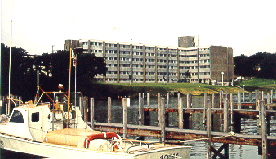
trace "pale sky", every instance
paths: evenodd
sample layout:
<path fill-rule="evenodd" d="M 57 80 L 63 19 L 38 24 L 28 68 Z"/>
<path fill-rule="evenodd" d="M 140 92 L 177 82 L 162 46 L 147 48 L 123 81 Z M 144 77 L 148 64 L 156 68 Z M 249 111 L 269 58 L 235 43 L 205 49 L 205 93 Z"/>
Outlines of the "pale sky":
<path fill-rule="evenodd" d="M 266 0 L 259 1 L 249 0 L 177 0 L 164 1 L 156 0 L 50 0 L 12 0 L 1 0 L 1 41 L 10 47 L 11 18 L 12 16 L 12 46 L 21 47 L 31 54 L 41 54 L 45 52 L 51 52 L 53 44 L 55 50 L 63 50 L 64 39 L 92 39 L 157 45 L 178 47 L 178 37 L 187 35 L 199 37 L 199 46 L 207 46 L 211 45 L 233 47 L 235 57 L 244 54 L 249 56 L 258 52 L 266 52 L 276 53 L 276 4 L 274 0 Z"/>

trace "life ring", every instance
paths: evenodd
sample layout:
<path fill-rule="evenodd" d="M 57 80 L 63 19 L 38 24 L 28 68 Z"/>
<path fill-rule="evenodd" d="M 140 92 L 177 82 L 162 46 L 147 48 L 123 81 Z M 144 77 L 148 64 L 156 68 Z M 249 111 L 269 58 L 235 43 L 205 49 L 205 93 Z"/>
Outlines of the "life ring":
<path fill-rule="evenodd" d="M 89 148 L 90 142 L 91 141 L 95 139 L 111 139 L 113 138 L 117 140 L 121 140 L 121 137 L 115 133 L 113 132 L 103 132 L 105 133 L 92 134 L 87 137 L 84 141 L 84 146 L 85 148 Z M 119 148 L 120 142 L 117 142 L 113 144 L 113 152 L 114 150 Z"/>

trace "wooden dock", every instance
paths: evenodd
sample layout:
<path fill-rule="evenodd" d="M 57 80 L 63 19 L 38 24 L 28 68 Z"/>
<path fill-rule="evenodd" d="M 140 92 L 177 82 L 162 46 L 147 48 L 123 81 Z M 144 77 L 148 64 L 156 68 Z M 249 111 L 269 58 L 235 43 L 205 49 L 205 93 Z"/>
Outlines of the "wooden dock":
<path fill-rule="evenodd" d="M 203 108 L 192 108 L 192 94 L 186 94 L 187 107 L 183 109 L 183 101 L 181 95 L 178 93 L 178 108 L 165 108 L 165 98 L 161 98 L 160 93 L 158 96 L 158 108 L 144 108 L 145 104 L 144 103 L 145 99 L 140 93 L 139 98 L 139 107 L 137 111 L 139 112 L 139 125 L 135 125 L 127 124 L 127 106 L 126 99 L 122 99 L 123 113 L 123 123 L 111 123 L 111 101 L 108 102 L 108 123 L 98 123 L 94 122 L 94 112 L 91 113 L 91 121 L 90 123 L 95 130 L 104 131 L 111 131 L 116 133 L 123 134 L 123 137 L 127 137 L 127 135 L 132 135 L 140 137 L 152 137 L 159 138 L 161 142 L 166 143 L 182 144 L 186 142 L 201 140 L 206 142 L 209 146 L 207 154 L 208 158 L 219 156 L 222 158 L 229 158 L 229 144 L 244 145 L 255 145 L 260 147 L 262 158 L 275 158 L 276 154 L 272 150 L 276 149 L 276 137 L 270 135 L 270 116 L 276 116 L 276 111 L 272 110 L 275 105 L 272 101 L 270 94 L 266 96 L 271 99 L 264 100 L 256 93 L 256 103 L 248 102 L 241 102 L 240 93 L 238 93 L 238 102 L 233 104 L 233 94 L 225 95 L 222 94 L 220 104 L 220 108 L 214 108 L 213 95 L 212 95 L 211 100 L 207 100 L 207 94 L 204 94 L 204 104 Z M 240 133 L 241 128 L 241 117 L 250 117 L 257 120 L 258 135 L 249 135 Z M 189 128 L 189 116 L 194 113 L 203 113 L 203 122 L 205 125 L 206 130 L 193 130 Z M 223 124 L 223 131 L 221 132 L 212 131 L 212 117 L 214 114 L 218 114 L 222 115 L 221 121 Z M 166 115 L 170 112 L 178 114 L 178 127 L 174 128 L 166 127 Z M 149 112 L 158 112 L 158 126 L 149 126 L 148 124 Z M 217 150 L 210 144 L 213 143 L 220 143 L 223 145 Z M 91 110 L 94 110 L 94 99 L 92 98 L 90 103 L 91 107 Z M 147 106 L 149 106 L 149 98 L 147 93 Z M 224 155 L 222 152 L 224 149 Z"/>
<path fill-rule="evenodd" d="M 219 132 L 211 132 L 212 138 L 212 142 L 217 143 L 233 144 L 240 145 L 252 145 L 261 146 L 261 144 L 262 140 L 261 135 L 250 135 L 234 133 L 233 134 L 229 133 Z M 166 139 L 169 143 L 170 141 L 168 140 L 174 140 L 171 142 L 176 143 L 185 143 L 182 141 L 198 139 L 202 139 L 203 141 L 207 140 L 207 131 L 195 130 L 188 129 L 170 128 L 165 128 L 166 134 Z M 161 136 L 161 129 L 160 127 L 150 126 L 144 126 L 127 124 L 127 134 L 130 135 L 140 136 L 147 137 L 153 137 L 160 138 Z M 116 133 L 123 134 L 123 124 L 119 123 L 94 123 L 94 129 L 100 131 L 104 131 L 108 132 L 111 131 Z M 268 140 L 270 141 L 270 145 L 276 145 L 276 136 L 268 136 Z"/>

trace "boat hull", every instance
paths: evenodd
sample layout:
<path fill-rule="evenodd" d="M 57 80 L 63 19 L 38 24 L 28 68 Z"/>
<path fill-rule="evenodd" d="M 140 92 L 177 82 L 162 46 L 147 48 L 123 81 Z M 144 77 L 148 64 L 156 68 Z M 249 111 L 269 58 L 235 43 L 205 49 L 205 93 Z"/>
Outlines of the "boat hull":
<path fill-rule="evenodd" d="M 87 149 L 83 149 L 67 146 L 50 144 L 48 143 L 31 141 L 27 139 L 19 138 L 12 136 L 4 134 L 0 134 L 0 148 L 11 151 L 25 153 L 34 155 L 39 156 L 53 158 L 102 158 L 123 159 L 121 158 L 128 159 L 158 159 L 177 158 L 181 158 L 190 159 L 190 147 L 186 146 L 167 147 L 155 150 L 152 150 L 144 152 L 140 152 L 131 154 L 132 153 L 118 152 L 104 152 L 92 151 Z"/>

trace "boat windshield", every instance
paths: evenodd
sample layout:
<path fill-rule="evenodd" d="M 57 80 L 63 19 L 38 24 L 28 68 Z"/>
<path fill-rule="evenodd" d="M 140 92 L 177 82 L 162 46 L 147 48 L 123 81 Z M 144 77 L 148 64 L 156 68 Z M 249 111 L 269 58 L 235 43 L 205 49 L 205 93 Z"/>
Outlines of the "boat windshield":
<path fill-rule="evenodd" d="M 10 122 L 19 123 L 24 123 L 24 119 L 22 113 L 20 111 L 16 110 L 15 109 L 11 117 Z"/>

